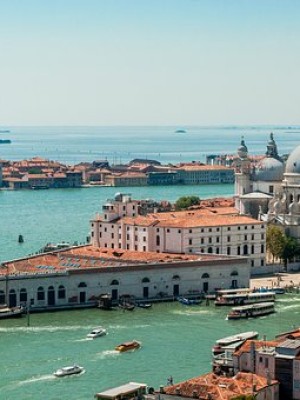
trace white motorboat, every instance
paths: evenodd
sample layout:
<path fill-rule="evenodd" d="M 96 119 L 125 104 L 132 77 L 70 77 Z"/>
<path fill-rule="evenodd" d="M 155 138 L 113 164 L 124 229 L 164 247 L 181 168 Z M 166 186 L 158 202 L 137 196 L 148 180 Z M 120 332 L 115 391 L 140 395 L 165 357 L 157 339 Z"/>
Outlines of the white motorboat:
<path fill-rule="evenodd" d="M 76 365 L 72 365 L 74 366 L 69 366 L 61 368 L 54 372 L 53 375 L 57 377 L 62 377 L 71 375 L 75 374 L 79 374 L 84 371 L 84 368 L 80 366 Z"/>
<path fill-rule="evenodd" d="M 93 339 L 98 337 L 106 335 L 107 332 L 105 328 L 101 327 L 96 327 L 98 328 L 94 328 L 87 336 L 87 338 Z"/>

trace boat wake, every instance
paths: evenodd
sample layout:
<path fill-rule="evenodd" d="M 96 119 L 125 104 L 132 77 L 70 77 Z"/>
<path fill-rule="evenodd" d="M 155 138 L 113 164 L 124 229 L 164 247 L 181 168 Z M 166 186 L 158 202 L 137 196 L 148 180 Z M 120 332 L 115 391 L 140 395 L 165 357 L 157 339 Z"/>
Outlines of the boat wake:
<path fill-rule="evenodd" d="M 48 332 L 65 331 L 86 330 L 91 329 L 94 327 L 75 325 L 71 326 L 51 326 L 29 327 L 22 327 L 24 326 L 16 327 L 0 327 L 0 332 L 15 333 L 19 332 L 26 333 L 31 333 Z"/>
<path fill-rule="evenodd" d="M 99 353 L 97 353 L 94 355 L 98 357 L 97 358 L 103 359 L 111 357 L 115 357 L 120 355 L 120 352 L 119 352 L 115 350 L 106 350 Z"/>
<path fill-rule="evenodd" d="M 51 374 L 46 374 L 48 375 L 44 375 L 30 378 L 23 381 L 18 382 L 18 384 L 16 385 L 20 386 L 28 384 L 43 381 L 52 380 L 56 379 L 54 378 L 56 377 Z"/>
<path fill-rule="evenodd" d="M 210 310 L 206 309 L 201 309 L 195 310 L 187 309 L 185 310 L 176 310 L 172 311 L 172 314 L 183 315 L 187 316 L 211 314 L 213 313 Z"/>

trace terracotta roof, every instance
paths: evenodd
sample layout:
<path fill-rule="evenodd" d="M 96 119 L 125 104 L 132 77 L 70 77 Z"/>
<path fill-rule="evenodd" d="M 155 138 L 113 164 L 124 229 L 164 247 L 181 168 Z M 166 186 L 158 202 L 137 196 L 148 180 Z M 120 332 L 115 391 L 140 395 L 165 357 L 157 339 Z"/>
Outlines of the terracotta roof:
<path fill-rule="evenodd" d="M 266 378 L 250 373 L 243 373 L 239 372 L 235 377 L 229 378 L 222 376 L 220 376 L 210 373 L 170 386 L 164 388 L 164 392 L 169 395 L 172 395 L 191 398 L 197 398 L 203 400 L 230 400 L 242 395 L 253 395 L 253 386 L 255 383 L 256 389 L 256 393 L 269 386 Z M 271 381 L 271 385 L 278 384 L 276 380 Z"/>
<path fill-rule="evenodd" d="M 276 340 L 269 341 L 259 340 L 248 340 L 236 351 L 235 351 L 234 355 L 240 355 L 244 353 L 249 353 L 251 349 L 252 343 L 254 343 L 256 349 L 259 349 L 263 347 L 274 347 L 279 346 L 277 345 L 283 341 L 280 339 Z"/>
<path fill-rule="evenodd" d="M 153 264 L 162 265 L 192 261 L 206 262 L 212 260 L 228 260 L 229 256 L 212 254 L 203 254 L 199 255 L 191 254 L 181 254 L 131 251 L 127 250 L 102 248 L 95 247 L 87 245 L 67 249 L 50 253 L 46 253 L 25 258 L 2 263 L 3 267 L 0 270 L 0 275 L 5 275 L 8 267 L 9 274 L 32 273 L 45 273 L 64 272 L 68 270 L 91 268 L 116 267 L 138 265 Z"/>
<path fill-rule="evenodd" d="M 226 214 L 229 210 L 222 209 L 218 210 L 214 208 L 212 209 L 192 210 L 177 212 L 153 213 L 145 216 L 129 217 L 125 217 L 120 220 L 119 223 L 123 222 L 128 225 L 143 226 L 175 227 L 182 228 L 225 226 L 244 225 L 260 225 L 262 222 L 246 216 Z M 233 213 L 236 211 L 233 207 L 229 209 Z M 225 211 L 225 215 L 221 214 Z M 217 214 L 219 210 L 220 214 Z"/>

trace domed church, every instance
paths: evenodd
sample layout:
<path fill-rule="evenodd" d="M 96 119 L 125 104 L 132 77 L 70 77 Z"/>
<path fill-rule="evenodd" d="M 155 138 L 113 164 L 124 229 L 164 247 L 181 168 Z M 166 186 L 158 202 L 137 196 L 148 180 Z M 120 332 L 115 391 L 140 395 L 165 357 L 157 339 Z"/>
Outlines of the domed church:
<path fill-rule="evenodd" d="M 235 204 L 241 214 L 248 214 L 256 218 L 269 222 L 276 223 L 283 226 L 287 234 L 300 239 L 300 146 L 293 150 L 285 164 L 278 154 L 277 145 L 271 132 L 267 147 L 265 157 L 255 164 L 251 164 L 248 157 L 248 150 L 243 137 L 238 151 L 238 158 L 235 167 Z"/>

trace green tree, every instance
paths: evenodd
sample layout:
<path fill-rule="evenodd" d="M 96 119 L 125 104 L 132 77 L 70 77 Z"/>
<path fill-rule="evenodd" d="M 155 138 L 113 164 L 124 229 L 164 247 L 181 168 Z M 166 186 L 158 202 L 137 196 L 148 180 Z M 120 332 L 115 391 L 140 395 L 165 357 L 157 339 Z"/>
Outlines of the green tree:
<path fill-rule="evenodd" d="M 267 229 L 266 238 L 266 245 L 267 249 L 272 256 L 273 258 L 273 264 L 275 259 L 276 258 L 282 258 L 283 251 L 286 244 L 286 237 L 284 233 L 281 228 L 278 227 L 273 225 L 269 225 Z"/>
<path fill-rule="evenodd" d="M 284 246 L 282 250 L 281 258 L 283 259 L 285 271 L 287 268 L 288 261 L 292 261 L 299 253 L 300 247 L 299 249 L 299 244 L 295 238 L 289 236 L 285 236 L 285 242 Z"/>
<path fill-rule="evenodd" d="M 181 210 L 186 209 L 194 205 L 199 205 L 200 203 L 200 198 L 197 196 L 183 196 L 178 199 L 175 204 L 175 209 L 177 210 Z"/>
<path fill-rule="evenodd" d="M 42 172 L 40 168 L 34 167 L 28 170 L 28 174 L 41 174 Z"/>

